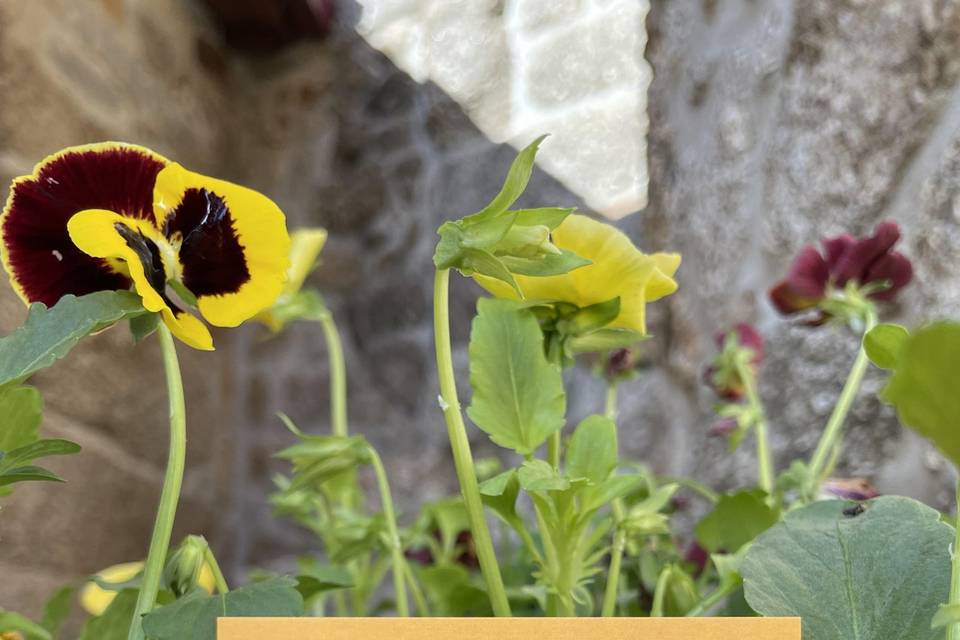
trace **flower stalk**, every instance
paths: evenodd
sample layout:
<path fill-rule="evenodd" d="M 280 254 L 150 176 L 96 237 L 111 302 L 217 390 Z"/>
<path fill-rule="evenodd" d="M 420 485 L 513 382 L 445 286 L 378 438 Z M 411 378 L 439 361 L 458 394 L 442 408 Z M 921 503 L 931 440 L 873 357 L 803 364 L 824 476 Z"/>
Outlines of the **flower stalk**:
<path fill-rule="evenodd" d="M 870 361 L 862 343 L 855 361 L 832 413 L 809 463 L 807 483 L 804 493 L 804 498 L 808 502 L 814 499 L 825 476 L 830 472 L 831 460 L 835 460 L 839 453 L 843 425 L 862 382 Z M 864 336 L 877 324 L 876 311 L 869 305 L 864 311 Z"/>
<path fill-rule="evenodd" d="M 610 617 L 615 616 L 622 560 L 626 544 L 626 530 L 621 526 L 625 514 L 621 499 L 615 499 L 611 505 L 614 522 L 615 532 L 611 550 L 611 555 L 601 612 L 602 617 Z M 605 416 L 616 422 L 617 409 L 617 381 L 609 381 L 607 389 L 605 407 Z"/>
<path fill-rule="evenodd" d="M 392 573 L 396 600 L 397 614 L 401 617 L 409 617 L 410 613 L 405 582 L 406 564 L 400 539 L 392 496 L 388 478 L 380 456 L 373 447 L 368 447 L 368 453 L 377 481 L 383 510 L 390 542 Z"/>
<path fill-rule="evenodd" d="M 736 360 L 736 370 L 744 386 L 746 398 L 754 419 L 753 425 L 757 450 L 756 452 L 758 463 L 758 480 L 759 486 L 768 496 L 772 494 L 774 486 L 774 468 L 771 453 L 768 442 L 768 431 L 765 413 L 758 393 L 756 376 L 753 368 L 749 363 L 745 363 L 741 357 Z"/>
<path fill-rule="evenodd" d="M 169 396 L 170 438 L 168 460 L 157 514 L 151 538 L 140 590 L 128 634 L 128 640 L 145 640 L 141 618 L 154 608 L 168 550 L 181 489 L 185 465 L 186 443 L 186 422 L 183 384 L 173 336 L 165 324 L 161 323 L 157 331 L 161 346 Z"/>
<path fill-rule="evenodd" d="M 347 379 L 342 345 L 332 313 L 327 308 L 319 317 L 328 350 L 330 374 L 331 422 L 333 435 L 343 437 L 348 436 L 347 405 Z"/>
<path fill-rule="evenodd" d="M 452 450 L 457 475 L 468 514 L 477 554 L 495 616 L 510 616 L 511 612 L 488 526 L 485 517 L 475 468 L 457 393 L 451 350 L 449 315 L 449 269 L 437 269 L 434 292 L 434 309 L 435 341 L 441 402 Z"/>

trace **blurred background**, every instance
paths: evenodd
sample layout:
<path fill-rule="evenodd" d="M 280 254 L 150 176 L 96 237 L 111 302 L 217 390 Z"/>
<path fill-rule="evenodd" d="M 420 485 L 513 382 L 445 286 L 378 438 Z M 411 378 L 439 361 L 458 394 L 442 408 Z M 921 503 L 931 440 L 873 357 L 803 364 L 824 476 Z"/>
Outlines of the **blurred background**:
<path fill-rule="evenodd" d="M 432 251 L 439 222 L 479 209 L 496 192 L 515 150 L 543 131 L 552 132 L 524 203 L 574 206 L 609 216 L 644 249 L 681 251 L 680 293 L 651 306 L 653 339 L 644 347 L 649 369 L 621 390 L 621 439 L 627 455 L 648 460 L 658 473 L 689 474 L 721 490 L 754 480 L 751 446 L 729 456 L 725 441 L 706 437 L 714 398 L 698 381 L 716 332 L 742 320 L 755 322 L 770 344 L 760 386 L 771 420 L 772 445 L 780 467 L 812 449 L 854 356 L 857 339 L 839 330 L 811 331 L 776 318 L 764 295 L 799 247 L 828 232 L 866 233 L 882 218 L 899 220 L 917 274 L 893 315 L 905 324 L 960 314 L 960 285 L 955 276 L 960 229 L 960 0 L 651 0 L 508 0 L 0 0 L 0 177 L 4 184 L 63 146 L 107 139 L 143 143 L 195 170 L 253 186 L 279 202 L 292 226 L 323 225 L 331 235 L 311 284 L 322 289 L 340 325 L 348 359 L 351 426 L 380 448 L 407 519 L 422 501 L 448 495 L 456 486 L 437 395 L 431 332 Z M 65 485 L 26 485 L 2 503 L 0 514 L 0 606 L 36 616 L 48 594 L 69 580 L 145 554 L 166 454 L 166 398 L 157 344 L 135 346 L 124 327 L 90 338 L 65 361 L 35 379 L 47 400 L 43 434 L 79 441 L 84 452 L 49 465 L 70 481 Z M 256 567 L 284 567 L 315 543 L 269 513 L 273 453 L 292 439 L 274 415 L 282 409 L 309 432 L 329 428 L 326 352 L 319 326 L 300 324 L 273 340 L 257 325 L 217 334 L 214 354 L 180 350 L 186 381 L 189 430 L 188 472 L 175 535 L 205 534 L 234 580 Z M 907 494 L 943 508 L 951 498 L 946 468 L 936 453 L 903 429 L 874 396 L 881 380 L 871 377 L 854 409 L 840 474 L 870 479 L 882 492 Z M 456 278 L 452 311 L 457 364 L 466 373 L 466 342 L 478 287 Z M 571 422 L 602 407 L 603 386 L 582 366 L 568 380 Z M 5 279 L 0 286 L 0 333 L 11 332 L 26 315 Z M 479 431 L 473 432 L 478 457 L 494 451 Z"/>

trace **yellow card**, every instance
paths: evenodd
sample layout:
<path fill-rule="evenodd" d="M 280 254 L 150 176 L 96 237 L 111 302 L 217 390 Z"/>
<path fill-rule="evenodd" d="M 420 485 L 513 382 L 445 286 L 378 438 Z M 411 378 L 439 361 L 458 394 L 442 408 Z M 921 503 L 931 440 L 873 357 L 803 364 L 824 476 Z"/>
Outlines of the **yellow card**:
<path fill-rule="evenodd" d="M 239 618 L 219 618 L 217 640 L 520 640 L 801 640 L 801 622 L 798 618 L 493 618 Z"/>

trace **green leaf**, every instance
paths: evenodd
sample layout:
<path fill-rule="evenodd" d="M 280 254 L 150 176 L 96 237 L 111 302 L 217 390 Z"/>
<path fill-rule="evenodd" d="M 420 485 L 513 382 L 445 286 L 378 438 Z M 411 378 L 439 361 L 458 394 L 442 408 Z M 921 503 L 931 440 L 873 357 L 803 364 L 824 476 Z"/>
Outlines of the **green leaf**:
<path fill-rule="evenodd" d="M 9 451 L 28 444 L 37 440 L 38 429 L 42 419 L 43 402 L 39 391 L 33 387 L 23 386 L 5 386 L 0 388 L 0 451 Z"/>
<path fill-rule="evenodd" d="M 950 577 L 950 547 L 954 534 L 953 529 L 940 521 L 938 512 L 909 498 L 888 496 L 865 503 L 865 510 L 858 514 L 848 510 L 852 503 L 837 501 L 818 502 L 788 513 L 783 521 L 759 537 L 750 548 L 741 567 L 746 599 L 752 608 L 763 616 L 802 616 L 805 640 L 942 640 L 943 631 L 931 631 L 931 620 L 948 596 Z"/>
<path fill-rule="evenodd" d="M 0 609 L 0 633 L 7 632 L 21 632 L 29 640 L 52 640 L 51 634 L 41 626 L 33 622 L 24 616 L 16 613 Z"/>
<path fill-rule="evenodd" d="M 91 617 L 85 622 L 79 640 L 126 640 L 130 625 L 135 612 L 138 591 L 133 589 L 126 589 L 119 592 L 104 612 L 99 616 Z"/>
<path fill-rule="evenodd" d="M 516 216 L 516 224 L 522 226 L 533 226 L 540 225 L 545 226 L 552 230 L 559 226 L 567 217 L 575 212 L 575 208 L 546 207 L 546 208 L 523 209 L 515 210 Z"/>
<path fill-rule="evenodd" d="M 62 439 L 43 439 L 7 452 L 5 457 L 0 462 L 0 470 L 12 468 L 39 458 L 57 455 L 67 455 L 76 453 L 81 450 L 80 446 L 73 442 Z"/>
<path fill-rule="evenodd" d="M 542 460 L 534 459 L 525 462 L 519 470 L 518 475 L 519 482 L 523 489 L 528 492 L 547 491 L 562 491 L 570 488 L 570 480 L 559 475 L 550 464 Z"/>
<path fill-rule="evenodd" d="M 516 501 L 519 494 L 520 484 L 516 470 L 512 469 L 491 478 L 480 484 L 480 492 L 483 503 L 509 524 L 515 524 L 519 517 L 516 510 Z"/>
<path fill-rule="evenodd" d="M 927 438 L 956 464 L 960 464 L 960 395 L 957 384 L 957 367 L 960 362 L 960 323 L 939 323 L 924 327 L 909 337 L 900 348 L 896 368 L 888 384 L 881 394 L 882 398 L 895 406 L 901 422 Z"/>
<path fill-rule="evenodd" d="M 568 250 L 562 250 L 559 254 L 546 254 L 535 258 L 505 255 L 498 257 L 502 264 L 513 274 L 538 277 L 544 277 L 565 274 L 578 268 L 592 264 L 590 260 L 583 258 Z"/>
<path fill-rule="evenodd" d="M 567 342 L 567 347 L 572 354 L 599 352 L 629 347 L 650 338 L 650 336 L 626 329 L 618 328 L 603 328 L 586 334 L 572 337 Z"/>
<path fill-rule="evenodd" d="M 573 335 L 580 335 L 601 329 L 616 319 L 620 312 L 621 305 L 620 298 L 618 297 L 609 300 L 584 307 L 578 310 L 569 321 L 567 333 Z"/>
<path fill-rule="evenodd" d="M 292 578 L 280 577 L 253 584 L 227 593 L 210 596 L 201 591 L 197 591 L 168 605 L 155 610 L 144 617 L 143 628 L 146 636 L 152 640 L 216 640 L 216 621 L 218 617 L 297 617 L 303 614 L 303 599 L 297 589 L 298 582 Z"/>
<path fill-rule="evenodd" d="M 532 311 L 518 308 L 509 301 L 481 298 L 478 302 L 478 314 L 473 323 L 469 347 L 470 361 L 470 381 L 473 388 L 473 397 L 467 414 L 498 445 L 515 450 L 520 455 L 532 454 L 549 436 L 563 428 L 566 402 L 560 369 L 547 361 L 543 348 L 543 339 L 540 327 Z"/>
<path fill-rule="evenodd" d="M 464 220 L 481 220 L 506 211 L 522 194 L 526 187 L 532 174 L 535 157 L 542 142 L 547 136 L 543 135 L 536 139 L 519 153 L 512 163 L 500 192 L 489 204 L 480 211 Z"/>
<path fill-rule="evenodd" d="M 585 478 L 596 484 L 605 481 L 617 465 L 618 459 L 617 428 L 613 421 L 602 415 L 594 415 L 586 418 L 579 424 L 569 442 L 566 457 L 566 474 L 572 478 Z"/>
<path fill-rule="evenodd" d="M 312 559 L 309 562 L 300 562 L 300 573 L 297 577 L 297 590 L 305 602 L 317 594 L 330 591 L 350 588 L 354 587 L 352 575 L 345 568 L 329 565 L 323 565 Z"/>
<path fill-rule="evenodd" d="M 895 324 L 879 324 L 866 334 L 863 341 L 863 347 L 868 357 L 877 367 L 885 369 L 894 369 L 899 359 L 900 352 L 909 337 L 909 333 L 905 327 Z"/>
<path fill-rule="evenodd" d="M 469 276 L 476 273 L 500 280 L 514 288 L 518 295 L 523 295 L 513 276 L 501 259 L 486 251 L 479 249 L 467 248 L 462 250 L 460 262 L 458 267 L 463 274 Z"/>
<path fill-rule="evenodd" d="M 73 585 L 68 585 L 58 590 L 49 598 L 44 606 L 41 624 L 54 638 L 58 637 L 61 629 L 72 609 L 74 597 L 77 591 L 77 587 Z"/>
<path fill-rule="evenodd" d="M 721 496 L 712 512 L 700 521 L 695 529 L 697 540 L 704 549 L 711 553 L 725 552 L 734 553 L 761 533 L 775 524 L 779 517 L 779 511 L 767 505 L 765 501 L 766 494 L 759 490 L 749 490 Z"/>
<path fill-rule="evenodd" d="M 624 497 L 636 491 L 645 484 L 646 478 L 641 474 L 626 474 L 613 476 L 598 484 L 584 488 L 581 497 L 582 504 L 581 511 L 585 513 L 589 513 L 609 504 L 615 499 Z"/>
<path fill-rule="evenodd" d="M 0 386 L 15 382 L 21 382 L 34 373 L 51 365 L 57 360 L 64 357 L 82 338 L 119 321 L 146 313 L 138 296 L 130 291 L 102 291 L 79 297 L 65 295 L 51 310 L 39 303 L 32 305 L 25 323 L 12 334 L 0 339 Z"/>
<path fill-rule="evenodd" d="M 145 314 L 133 317 L 129 321 L 131 333 L 135 343 L 139 343 L 154 333 L 159 328 L 160 320 L 160 313 L 145 313 Z"/>
<path fill-rule="evenodd" d="M 64 482 L 63 478 L 53 472 L 38 466 L 28 465 L 29 466 L 17 467 L 0 472 L 0 487 L 4 487 L 11 484 L 28 481 L 41 481 Z"/>

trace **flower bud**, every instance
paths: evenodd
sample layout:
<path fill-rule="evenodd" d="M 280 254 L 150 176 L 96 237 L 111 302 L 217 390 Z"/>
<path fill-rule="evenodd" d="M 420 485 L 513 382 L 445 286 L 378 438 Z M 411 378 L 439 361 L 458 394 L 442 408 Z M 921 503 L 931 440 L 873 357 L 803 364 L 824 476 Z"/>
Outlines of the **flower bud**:
<path fill-rule="evenodd" d="M 164 570 L 164 581 L 173 593 L 179 597 L 188 593 L 198 586 L 211 594 L 214 588 L 213 574 L 205 561 L 208 544 L 202 536 L 191 535 L 187 537 L 170 558 Z"/>

